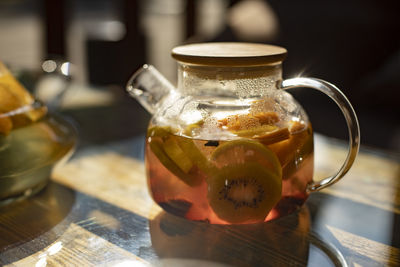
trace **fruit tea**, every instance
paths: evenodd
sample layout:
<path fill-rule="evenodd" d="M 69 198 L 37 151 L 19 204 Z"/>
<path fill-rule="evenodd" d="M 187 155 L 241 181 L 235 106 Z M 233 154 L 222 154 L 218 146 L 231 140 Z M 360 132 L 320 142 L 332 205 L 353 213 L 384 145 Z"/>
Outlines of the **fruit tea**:
<path fill-rule="evenodd" d="M 73 137 L 64 124 L 56 117 L 45 116 L 45 117 L 36 122 L 13 130 L 6 136 L 0 134 L 0 206 L 2 200 L 18 197 L 21 195 L 32 194 L 44 187 L 48 180 L 54 164 L 66 155 L 71 150 L 74 145 Z"/>
<path fill-rule="evenodd" d="M 271 220 L 290 213 L 298 209 L 308 197 L 307 186 L 312 181 L 313 171 L 313 137 L 310 122 L 289 121 L 283 124 L 279 122 L 278 114 L 271 112 L 263 112 L 258 114 L 228 116 L 218 121 L 219 130 L 227 134 L 218 139 L 210 138 L 203 134 L 193 134 L 201 132 L 205 127 L 203 120 L 187 126 L 182 130 L 169 126 L 150 125 L 147 135 L 145 159 L 148 183 L 153 199 L 166 211 L 190 220 L 203 221 L 215 224 L 232 224 L 255 223 Z M 257 124 L 248 122 L 256 120 Z"/>

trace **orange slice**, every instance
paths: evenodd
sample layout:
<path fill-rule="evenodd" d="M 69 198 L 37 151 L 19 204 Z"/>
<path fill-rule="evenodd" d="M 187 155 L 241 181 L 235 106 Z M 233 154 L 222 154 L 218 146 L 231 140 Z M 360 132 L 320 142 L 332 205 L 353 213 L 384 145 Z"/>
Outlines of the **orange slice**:
<path fill-rule="evenodd" d="M 260 113 L 248 114 L 232 115 L 220 120 L 219 121 L 219 126 L 230 131 L 234 134 L 238 136 L 253 139 L 259 140 L 262 144 L 267 145 L 282 141 L 289 138 L 290 133 L 287 127 L 281 128 L 276 125 L 280 120 L 278 114 L 275 112 L 258 112 Z"/>
<path fill-rule="evenodd" d="M 267 145 L 271 144 L 276 143 L 289 138 L 290 134 L 290 133 L 287 127 L 283 128 L 278 128 L 277 126 L 273 125 L 263 125 L 256 128 L 247 129 L 245 130 L 235 131 L 231 132 L 237 135 L 237 136 L 250 138 L 259 140 L 262 144 Z"/>
<path fill-rule="evenodd" d="M 282 167 L 283 167 L 284 171 L 283 179 L 288 178 L 292 172 L 296 169 L 289 165 L 295 164 L 295 157 L 302 157 L 303 153 L 305 155 L 313 152 L 313 146 L 312 129 L 310 124 L 307 128 L 304 124 L 298 122 L 294 122 L 290 128 L 291 135 L 289 139 L 276 143 L 272 144 L 268 146 L 277 156 Z"/>
<path fill-rule="evenodd" d="M 4 134 L 5 135 L 9 134 L 9 133 L 12 129 L 13 125 L 11 119 L 7 117 L 0 117 L 0 134 Z"/>
<path fill-rule="evenodd" d="M 275 112 L 261 112 L 253 114 L 240 114 L 232 115 L 218 121 L 220 127 L 224 127 L 228 130 L 233 131 L 244 130 L 253 128 L 257 128 L 264 125 L 273 125 L 279 122 L 279 115 Z"/>
<path fill-rule="evenodd" d="M 16 80 L 5 66 L 0 61 L 0 134 L 7 135 L 13 128 L 21 127 L 38 120 L 46 114 L 47 110 L 43 105 L 34 105 L 35 101 L 32 95 Z"/>

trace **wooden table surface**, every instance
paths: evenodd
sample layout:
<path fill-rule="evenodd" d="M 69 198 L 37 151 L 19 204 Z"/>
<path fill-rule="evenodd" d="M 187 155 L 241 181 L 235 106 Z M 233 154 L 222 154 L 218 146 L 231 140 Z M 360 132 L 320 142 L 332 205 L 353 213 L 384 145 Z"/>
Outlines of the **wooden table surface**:
<path fill-rule="evenodd" d="M 9 266 L 223 266 L 400 266 L 400 166 L 398 157 L 376 150 L 362 148 L 351 171 L 337 184 L 320 192 L 313 193 L 299 212 L 268 223 L 251 225 L 231 226 L 210 225 L 198 222 L 191 222 L 165 213 L 152 201 L 147 190 L 143 161 L 143 135 L 119 136 L 119 138 L 102 142 L 89 142 L 90 136 L 96 141 L 95 133 L 83 132 L 81 143 L 74 155 L 67 163 L 56 168 L 47 187 L 39 194 L 23 202 L 0 208 L 0 265 Z M 346 150 L 342 142 L 316 135 L 316 178 L 333 174 L 345 158 Z"/>

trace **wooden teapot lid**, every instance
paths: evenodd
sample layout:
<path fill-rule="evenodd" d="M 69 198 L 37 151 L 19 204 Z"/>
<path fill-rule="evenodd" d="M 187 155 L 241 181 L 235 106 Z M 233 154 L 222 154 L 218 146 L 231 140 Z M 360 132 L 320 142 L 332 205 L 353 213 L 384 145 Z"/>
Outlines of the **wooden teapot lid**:
<path fill-rule="evenodd" d="M 172 57 L 181 62 L 189 64 L 215 66 L 256 66 L 267 65 L 283 61 L 286 56 L 287 52 L 285 48 L 277 46 L 257 43 L 223 42 L 218 42 L 214 43 L 203 43 L 184 45 L 173 48 L 172 53 Z"/>

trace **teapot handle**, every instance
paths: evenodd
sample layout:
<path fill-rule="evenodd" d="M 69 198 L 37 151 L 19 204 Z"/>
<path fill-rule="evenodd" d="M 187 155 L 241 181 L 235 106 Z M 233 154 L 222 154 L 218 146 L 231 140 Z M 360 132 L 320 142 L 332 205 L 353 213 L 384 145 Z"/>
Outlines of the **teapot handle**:
<path fill-rule="evenodd" d="M 334 85 L 323 80 L 312 78 L 304 78 L 300 77 L 298 78 L 293 78 L 282 81 L 280 88 L 284 90 L 300 87 L 306 87 L 315 89 L 324 93 L 334 100 L 341 110 L 345 118 L 347 124 L 349 136 L 349 147 L 347 156 L 342 166 L 337 173 L 332 176 L 323 179 L 309 184 L 307 190 L 310 192 L 318 191 L 335 183 L 341 179 L 350 169 L 358 153 L 360 142 L 360 133 L 358 120 L 354 110 L 346 96 Z"/>

